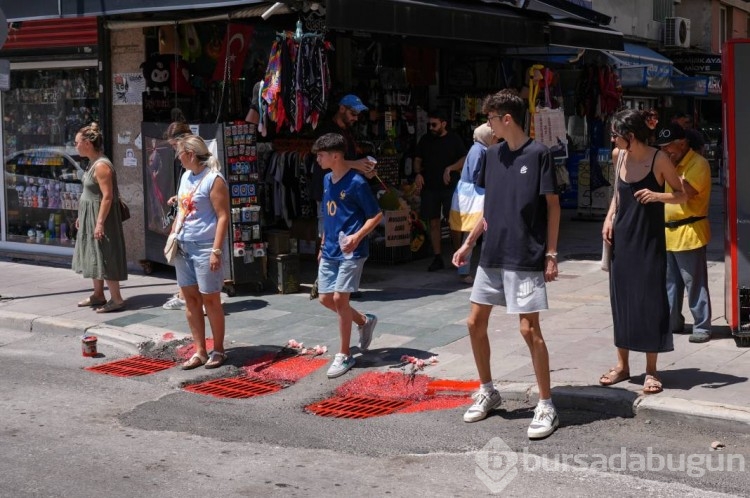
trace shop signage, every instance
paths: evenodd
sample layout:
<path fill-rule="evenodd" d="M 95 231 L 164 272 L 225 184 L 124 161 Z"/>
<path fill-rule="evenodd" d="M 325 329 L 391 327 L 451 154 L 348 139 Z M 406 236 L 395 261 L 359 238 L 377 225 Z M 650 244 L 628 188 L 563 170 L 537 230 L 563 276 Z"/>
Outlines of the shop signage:
<path fill-rule="evenodd" d="M 411 236 L 409 215 L 409 211 L 405 210 L 397 211 L 385 211 L 385 247 L 391 247 L 408 246 L 411 240 Z"/>
<path fill-rule="evenodd" d="M 708 76 L 708 93 L 713 94 L 722 95 L 722 82 L 720 76 Z"/>
<path fill-rule="evenodd" d="M 670 56 L 676 68 L 688 74 L 699 73 L 714 72 L 721 73 L 721 55 L 713 54 L 682 54 L 678 55 Z"/>

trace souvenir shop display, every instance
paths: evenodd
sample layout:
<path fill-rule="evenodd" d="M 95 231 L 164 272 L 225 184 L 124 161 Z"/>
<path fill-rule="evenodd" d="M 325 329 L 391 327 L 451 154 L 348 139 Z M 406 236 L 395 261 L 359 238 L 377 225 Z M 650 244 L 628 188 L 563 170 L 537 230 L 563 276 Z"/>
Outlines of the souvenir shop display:
<path fill-rule="evenodd" d="M 82 69 L 25 70 L 13 71 L 10 91 L 4 92 L 4 138 L 6 219 L 7 241 L 73 247 L 78 204 L 82 189 L 81 179 L 86 166 L 77 154 L 74 142 L 77 131 L 85 124 L 98 119 L 98 90 L 95 71 Z"/>

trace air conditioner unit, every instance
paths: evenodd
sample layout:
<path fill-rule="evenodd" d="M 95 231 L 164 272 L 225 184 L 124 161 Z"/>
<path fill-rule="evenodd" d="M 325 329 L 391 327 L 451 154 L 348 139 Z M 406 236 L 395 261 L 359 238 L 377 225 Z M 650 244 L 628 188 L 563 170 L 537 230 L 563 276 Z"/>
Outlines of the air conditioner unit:
<path fill-rule="evenodd" d="M 690 47 L 690 19 L 679 17 L 666 17 L 664 24 L 664 47 Z"/>

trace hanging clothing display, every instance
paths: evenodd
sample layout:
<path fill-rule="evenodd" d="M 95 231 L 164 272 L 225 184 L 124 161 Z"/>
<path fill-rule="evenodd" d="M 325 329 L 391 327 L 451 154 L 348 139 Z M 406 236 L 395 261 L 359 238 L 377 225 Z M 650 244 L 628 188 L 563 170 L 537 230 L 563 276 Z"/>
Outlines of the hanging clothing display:
<path fill-rule="evenodd" d="M 259 130 L 262 135 L 266 135 L 269 120 L 276 123 L 276 131 L 280 132 L 285 128 L 292 132 L 300 131 L 307 122 L 315 128 L 320 117 L 327 109 L 329 92 L 331 84 L 327 56 L 327 51 L 333 47 L 318 34 L 293 34 L 289 31 L 275 40 L 270 51 L 267 69 L 260 89 L 261 99 L 259 110 L 260 117 Z"/>

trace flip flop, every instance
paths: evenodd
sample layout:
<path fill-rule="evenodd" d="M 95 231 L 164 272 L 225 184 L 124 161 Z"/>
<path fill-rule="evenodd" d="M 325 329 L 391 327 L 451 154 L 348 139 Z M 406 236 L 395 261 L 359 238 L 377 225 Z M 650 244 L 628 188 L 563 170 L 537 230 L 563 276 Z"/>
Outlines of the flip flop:
<path fill-rule="evenodd" d="M 658 378 L 652 375 L 646 375 L 644 384 L 643 389 L 643 394 L 647 395 L 652 394 L 657 394 L 663 391 L 662 383 Z"/>
<path fill-rule="evenodd" d="M 124 301 L 119 303 L 114 302 L 113 300 L 109 300 L 100 308 L 96 309 L 96 313 L 107 313 L 124 309 L 125 305 Z"/>
<path fill-rule="evenodd" d="M 97 299 L 92 295 L 87 298 L 77 303 L 77 307 L 83 307 L 100 306 L 106 304 L 106 298 L 102 298 L 101 300 Z"/>
<path fill-rule="evenodd" d="M 189 370 L 194 369 L 203 365 L 207 363 L 207 358 L 201 356 L 197 353 L 195 353 L 186 361 L 181 365 L 181 370 Z"/>
<path fill-rule="evenodd" d="M 212 351 L 209 355 L 208 361 L 204 364 L 206 369 L 212 369 L 220 367 L 227 359 L 227 355 L 224 353 L 216 351 Z"/>
<path fill-rule="evenodd" d="M 616 367 L 612 367 L 609 371 L 601 376 L 599 380 L 600 385 L 605 386 L 610 386 L 626 380 L 630 379 L 630 373 L 623 370 L 618 371 Z"/>

